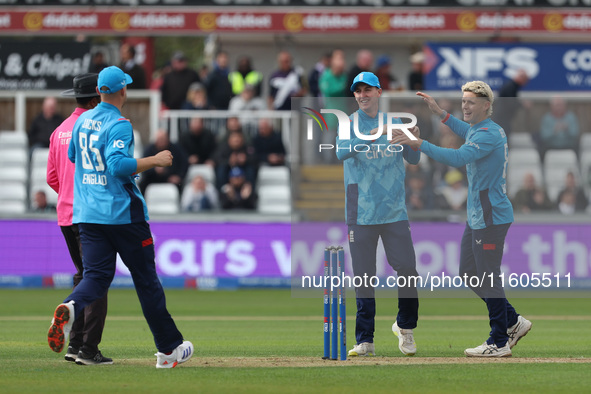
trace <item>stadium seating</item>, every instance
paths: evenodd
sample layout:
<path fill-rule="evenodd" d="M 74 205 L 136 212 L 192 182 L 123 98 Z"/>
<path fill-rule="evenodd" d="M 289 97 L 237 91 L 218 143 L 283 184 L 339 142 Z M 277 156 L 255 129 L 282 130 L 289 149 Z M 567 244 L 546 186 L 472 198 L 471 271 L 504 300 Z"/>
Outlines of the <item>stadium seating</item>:
<path fill-rule="evenodd" d="M 169 183 L 152 183 L 147 186 L 145 193 L 145 198 L 149 213 L 158 214 L 175 214 L 180 212 L 179 190 L 177 186 Z"/>
<path fill-rule="evenodd" d="M 0 149 L 5 150 L 16 148 L 21 149 L 28 150 L 28 138 L 27 134 L 23 131 L 0 131 Z"/>
<path fill-rule="evenodd" d="M 524 149 L 535 148 L 534 142 L 530 133 L 526 132 L 517 132 L 515 133 L 511 133 L 508 138 L 508 145 L 510 149 Z"/>
<path fill-rule="evenodd" d="M 28 179 L 26 166 L 0 166 L 0 184 L 3 185 L 8 182 L 21 183 L 26 186 Z"/>
<path fill-rule="evenodd" d="M 134 137 L 134 158 L 142 158 L 144 154 L 144 149 L 141 137 L 141 135 L 138 131 L 134 129 L 133 131 Z"/>
<path fill-rule="evenodd" d="M 196 175 L 201 175 L 208 182 L 215 185 L 216 179 L 215 172 L 212 166 L 205 164 L 193 164 L 189 166 L 187 173 L 185 177 L 185 184 L 189 184 Z"/>
<path fill-rule="evenodd" d="M 31 169 L 36 168 L 47 167 L 48 158 L 49 156 L 49 148 L 35 148 L 31 156 Z"/>
<path fill-rule="evenodd" d="M 291 211 L 291 190 L 289 185 L 264 185 L 259 187 L 258 192 L 258 212 L 265 214 L 289 214 Z"/>
<path fill-rule="evenodd" d="M 34 199 L 34 196 L 37 191 L 44 191 L 46 195 L 48 204 L 53 205 L 57 205 L 57 194 L 47 183 L 46 177 L 48 157 L 49 155 L 49 148 L 36 148 L 32 153 L 30 166 L 29 189 L 29 198 L 31 205 Z"/>
<path fill-rule="evenodd" d="M 257 189 L 259 189 L 263 186 L 273 185 L 288 186 L 290 185 L 290 172 L 288 168 L 284 166 L 278 166 L 274 167 L 268 166 L 263 166 L 259 168 L 257 178 Z"/>
<path fill-rule="evenodd" d="M 4 148 L 0 150 L 0 167 L 10 167 L 27 168 L 28 164 L 28 155 L 26 149 L 16 148 L 10 148 L 4 149 Z"/>
<path fill-rule="evenodd" d="M 532 173 L 538 185 L 542 186 L 543 184 L 542 168 L 540 156 L 537 150 L 533 148 L 527 149 L 509 149 L 507 181 L 508 194 L 511 199 L 517 192 L 521 188 L 525 174 Z"/>
<path fill-rule="evenodd" d="M 26 195 L 27 197 L 26 186 L 21 182 L 2 182 L 2 187 L 0 187 L 0 213 L 25 213 L 27 208 L 26 201 Z"/>
<path fill-rule="evenodd" d="M 582 151 L 580 158 L 581 176 L 581 180 L 580 184 L 585 190 L 587 196 L 591 196 L 591 148 L 588 150 Z"/>
<path fill-rule="evenodd" d="M 553 201 L 555 201 L 560 191 L 564 186 L 565 177 L 568 172 L 573 172 L 576 181 L 580 183 L 581 178 L 579 170 L 579 163 L 575 152 L 571 150 L 561 150 L 553 149 L 546 152 L 543 165 L 544 169 L 544 178 L 546 190 L 549 198 Z"/>
<path fill-rule="evenodd" d="M 591 133 L 583 133 L 581 136 L 579 143 L 579 148 L 581 153 L 586 152 L 588 153 L 591 152 Z"/>

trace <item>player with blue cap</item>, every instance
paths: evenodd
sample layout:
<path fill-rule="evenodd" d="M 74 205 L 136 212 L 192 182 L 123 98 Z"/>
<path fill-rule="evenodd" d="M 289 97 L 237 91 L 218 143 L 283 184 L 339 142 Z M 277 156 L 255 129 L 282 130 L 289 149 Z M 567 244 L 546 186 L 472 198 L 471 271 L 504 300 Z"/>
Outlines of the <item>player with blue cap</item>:
<path fill-rule="evenodd" d="M 381 89 L 379 81 L 376 75 L 371 72 L 360 72 L 354 79 L 352 84 L 350 88 L 351 92 L 355 92 L 356 88 L 358 84 L 363 83 L 369 86 L 374 87 Z"/>
<path fill-rule="evenodd" d="M 381 237 L 388 262 L 401 278 L 417 277 L 416 260 L 405 202 L 405 160 L 410 164 L 419 164 L 420 152 L 403 146 L 401 151 L 388 151 L 389 142 L 384 134 L 371 141 L 361 139 L 354 134 L 355 122 L 363 135 L 375 134 L 378 126 L 387 124 L 387 114 L 379 110 L 379 101 L 382 91 L 378 77 L 370 72 L 361 72 L 354 79 L 350 88 L 360 108 L 351 116 L 351 139 L 337 139 L 337 158 L 343 162 L 345 188 L 346 222 L 348 226 L 349 245 L 355 277 L 376 276 L 376 257 L 378 241 Z M 371 285 L 356 287 L 357 310 L 355 332 L 356 344 L 347 354 L 352 357 L 375 355 L 374 337 L 376 308 L 375 289 Z M 409 285 L 398 289 L 398 313 L 392 329 L 398 340 L 399 349 L 404 355 L 413 356 L 416 352 L 413 330 L 417 327 L 419 303 L 417 289 L 409 280 Z M 419 135 L 418 127 L 411 130 L 415 136 Z M 399 118 L 394 118 L 392 123 L 402 123 Z"/>
<path fill-rule="evenodd" d="M 133 128 L 130 121 L 122 116 L 121 111 L 127 97 L 127 85 L 132 83 L 132 78 L 117 67 L 112 66 L 102 70 L 98 75 L 97 90 L 101 96 L 101 103 L 94 108 L 81 114 L 73 128 L 67 156 L 75 165 L 73 212 L 73 223 L 78 223 L 83 254 L 84 277 L 75 289 L 56 309 L 48 334 L 49 345 L 55 352 L 61 352 L 70 333 L 74 320 L 81 315 L 84 307 L 105 294 L 115 274 L 117 253 L 130 271 L 146 321 L 153 335 L 157 351 L 157 368 L 171 368 L 190 359 L 194 351 L 193 343 L 184 340 L 167 309 L 164 291 L 156 272 L 154 243 L 148 222 L 149 218 L 145 201 L 135 181 L 136 174 L 157 167 L 171 167 L 173 158 L 169 150 L 162 151 L 153 156 L 135 159 Z"/>
<path fill-rule="evenodd" d="M 115 66 L 111 66 L 102 70 L 99 74 L 97 85 L 98 87 L 99 93 L 110 94 L 117 92 L 123 88 L 127 85 L 132 83 L 133 81 L 130 75 L 126 74 L 122 70 Z"/>

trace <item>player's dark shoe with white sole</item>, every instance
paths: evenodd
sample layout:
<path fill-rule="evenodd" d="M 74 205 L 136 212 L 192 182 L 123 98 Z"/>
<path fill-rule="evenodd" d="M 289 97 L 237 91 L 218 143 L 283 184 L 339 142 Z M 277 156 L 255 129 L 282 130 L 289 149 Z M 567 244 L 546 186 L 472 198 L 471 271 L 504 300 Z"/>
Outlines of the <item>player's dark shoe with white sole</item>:
<path fill-rule="evenodd" d="M 113 359 L 106 357 L 105 358 L 99 350 L 95 355 L 88 354 L 83 351 L 79 351 L 79 352 L 75 361 L 77 365 L 108 365 L 113 364 Z"/>

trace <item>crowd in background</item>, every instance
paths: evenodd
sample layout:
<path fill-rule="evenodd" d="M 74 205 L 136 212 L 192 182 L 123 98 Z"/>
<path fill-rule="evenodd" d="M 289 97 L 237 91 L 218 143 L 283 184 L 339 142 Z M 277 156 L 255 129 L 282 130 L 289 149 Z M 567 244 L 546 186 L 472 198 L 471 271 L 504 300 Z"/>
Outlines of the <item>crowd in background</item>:
<path fill-rule="evenodd" d="M 256 186 L 258 169 L 262 166 L 286 166 L 286 149 L 273 121 L 265 118 L 256 119 L 239 116 L 249 111 L 270 110 L 290 110 L 291 98 L 309 96 L 320 98 L 326 107 L 337 106 L 336 98 L 352 96 L 349 88 L 355 76 L 363 71 L 371 71 L 376 74 L 384 91 L 419 90 L 423 88 L 423 54 L 419 52 L 410 56 L 411 71 L 403 81 L 391 68 L 392 61 L 385 53 L 376 57 L 367 49 L 357 51 L 354 64 L 347 65 L 344 51 L 340 49 L 324 54 L 308 72 L 295 63 L 289 51 L 278 52 L 276 70 L 267 76 L 257 71 L 250 56 L 239 56 L 234 67 L 229 64 L 229 54 L 223 51 L 218 52 L 211 67 L 192 68 L 183 52 L 175 52 L 168 63 L 156 72 L 152 82 L 148 87 L 143 67 L 135 62 L 135 48 L 125 43 L 120 48 L 120 67 L 134 79 L 129 89 L 156 89 L 160 91 L 163 109 L 212 110 L 229 110 L 236 114 L 227 118 L 224 124 L 211 123 L 198 116 L 180 120 L 178 126 L 180 133 L 178 142 L 171 142 L 168 128 L 162 128 L 144 149 L 144 156 L 153 155 L 164 149 L 170 150 L 175 158 L 174 166 L 147 171 L 141 176 L 140 189 L 144 192 L 149 184 L 167 182 L 177 185 L 181 194 L 181 207 L 185 212 L 215 209 L 256 209 Z M 441 209 L 459 211 L 465 210 L 467 195 L 465 169 L 454 169 L 432 161 L 427 165 L 408 166 L 406 180 L 407 203 L 409 210 Z M 515 211 L 522 212 L 558 210 L 566 214 L 586 210 L 588 200 L 572 173 L 557 200 L 550 201 L 541 185 L 532 177 L 526 176 L 521 189 L 513 197 Z M 580 133 L 578 120 L 563 98 L 555 97 L 550 100 L 550 110 L 542 118 L 534 140 L 543 160 L 545 152 L 550 149 L 577 149 Z M 56 110 L 56 98 L 47 97 L 41 112 L 33 121 L 28 134 L 31 148 L 48 147 L 50 134 L 64 119 Z M 423 137 L 444 147 L 457 148 L 464 142 L 436 118 L 421 118 L 418 123 Z M 503 97 L 517 97 L 520 89 L 529 81 L 524 73 L 519 73 L 512 79 L 507 81 L 497 95 Z M 186 179 L 189 166 L 196 164 L 210 165 L 215 172 L 215 183 L 211 183 L 201 175 Z M 511 120 L 515 108 L 503 108 L 501 101 L 495 109 L 495 115 Z M 460 108 L 455 108 L 450 100 L 443 99 L 439 102 L 442 108 L 462 119 Z M 92 72 L 98 72 L 106 66 L 99 52 L 94 55 Z M 505 130 L 510 133 L 510 123 L 506 123 Z"/>

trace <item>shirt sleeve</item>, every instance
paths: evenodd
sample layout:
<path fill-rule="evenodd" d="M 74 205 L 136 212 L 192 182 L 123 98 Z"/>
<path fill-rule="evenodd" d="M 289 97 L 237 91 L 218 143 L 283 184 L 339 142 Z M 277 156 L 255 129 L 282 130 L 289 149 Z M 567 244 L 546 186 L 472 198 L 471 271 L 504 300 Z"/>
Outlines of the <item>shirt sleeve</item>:
<path fill-rule="evenodd" d="M 494 148 L 495 142 L 491 133 L 486 130 L 477 130 L 472 140 L 464 144 L 458 149 L 442 148 L 425 141 L 420 145 L 420 150 L 427 155 L 437 161 L 455 167 L 460 167 L 474 161 L 487 156 Z"/>
<path fill-rule="evenodd" d="M 54 134 L 50 139 L 50 147 L 48 159 L 46 177 L 48 185 L 57 193 L 59 193 L 59 178 L 57 172 L 55 156 L 56 152 L 56 148 Z"/>
<path fill-rule="evenodd" d="M 129 152 L 133 143 L 133 131 L 131 123 L 126 119 L 122 119 L 115 123 L 111 129 L 105 147 L 105 153 L 107 164 L 107 168 L 110 174 L 114 176 L 130 176 L 134 174 L 137 169 L 137 160 L 130 155 Z"/>
<path fill-rule="evenodd" d="M 418 164 L 420 160 L 420 152 L 419 150 L 415 150 L 410 147 L 406 145 L 403 145 L 403 158 L 410 164 Z"/>
<path fill-rule="evenodd" d="M 72 131 L 72 135 L 68 148 L 68 156 L 69 160 L 73 163 L 75 163 L 76 149 L 76 142 L 78 138 L 78 133 L 77 128 L 75 125 Z"/>
<path fill-rule="evenodd" d="M 462 138 L 465 139 L 468 132 L 471 126 L 467 123 L 458 119 L 449 113 L 446 118 L 442 122 L 449 127 L 456 134 Z"/>

